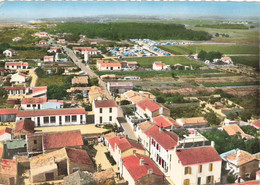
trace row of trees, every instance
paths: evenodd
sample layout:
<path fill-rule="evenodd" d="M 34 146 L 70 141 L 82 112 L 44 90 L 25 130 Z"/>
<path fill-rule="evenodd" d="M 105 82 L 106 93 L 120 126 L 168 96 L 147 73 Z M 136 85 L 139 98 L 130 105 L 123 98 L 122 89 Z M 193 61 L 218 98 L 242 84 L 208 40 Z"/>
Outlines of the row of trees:
<path fill-rule="evenodd" d="M 195 31 L 186 29 L 184 25 L 169 24 L 155 23 L 120 23 L 98 24 L 94 24 L 72 23 L 64 23 L 62 24 L 58 24 L 55 30 L 51 30 L 52 34 L 53 33 L 69 32 L 77 36 L 81 34 L 85 34 L 88 38 L 104 38 L 112 40 L 122 40 L 134 38 L 147 38 L 156 40 L 169 39 L 197 40 L 210 40 L 212 36 L 208 32 L 200 31 Z"/>

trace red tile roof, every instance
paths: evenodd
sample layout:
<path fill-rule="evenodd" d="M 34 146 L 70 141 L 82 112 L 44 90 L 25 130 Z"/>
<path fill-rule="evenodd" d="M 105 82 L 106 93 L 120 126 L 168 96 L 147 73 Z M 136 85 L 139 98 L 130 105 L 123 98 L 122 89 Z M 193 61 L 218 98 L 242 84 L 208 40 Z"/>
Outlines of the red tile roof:
<path fill-rule="evenodd" d="M 0 131 L 0 135 L 2 135 L 6 133 L 12 134 L 12 129 L 7 127 L 1 130 Z"/>
<path fill-rule="evenodd" d="M 16 160 L 12 159 L 0 159 L 0 174 L 4 176 L 17 176 L 18 172 L 17 169 L 17 165 L 18 167 Z"/>
<path fill-rule="evenodd" d="M 260 120 L 257 121 L 251 124 L 253 125 L 253 126 L 259 129 L 260 129 Z"/>
<path fill-rule="evenodd" d="M 154 62 L 154 66 L 155 65 L 158 67 L 166 66 L 164 63 L 160 62 Z"/>
<path fill-rule="evenodd" d="M 34 133 L 35 123 L 36 122 L 29 120 L 31 119 L 24 119 L 24 120 L 17 122 L 15 132 L 19 132 L 19 131 L 23 130 L 27 131 L 31 133 Z"/>
<path fill-rule="evenodd" d="M 83 108 L 70 108 L 66 109 L 54 109 L 38 110 L 25 110 L 21 111 L 21 110 L 17 113 L 17 117 L 25 117 L 42 116 L 46 116 L 63 115 L 74 115 L 85 114 L 85 109 Z"/>
<path fill-rule="evenodd" d="M 142 146 L 136 142 L 129 140 L 124 137 L 124 138 L 121 139 L 116 141 L 115 143 L 121 151 L 122 152 L 131 148 L 135 148 L 140 150 L 144 150 Z"/>
<path fill-rule="evenodd" d="M 98 108 L 106 108 L 113 107 L 117 107 L 117 105 L 115 101 L 108 100 L 105 100 L 101 101 L 95 101 L 95 107 Z"/>
<path fill-rule="evenodd" d="M 69 131 L 67 132 L 50 133 L 46 134 L 43 135 L 44 139 L 44 149 L 52 149 L 66 147 L 78 146 L 82 146 L 83 144 L 82 136 L 80 131 Z"/>
<path fill-rule="evenodd" d="M 20 87 L 18 86 L 14 87 L 8 86 L 9 87 L 4 87 L 4 89 L 8 91 L 9 90 L 25 90 L 28 88 L 24 87 Z"/>
<path fill-rule="evenodd" d="M 47 102 L 47 98 L 45 97 L 41 98 L 25 98 L 23 99 L 21 104 L 42 104 Z"/>
<path fill-rule="evenodd" d="M 71 162 L 77 163 L 78 164 L 93 165 L 93 163 L 86 150 L 77 149 L 71 148 L 66 148 L 66 151 L 69 158 Z"/>
<path fill-rule="evenodd" d="M 53 59 L 55 57 L 53 56 L 44 56 L 44 59 Z"/>
<path fill-rule="evenodd" d="M 220 161 L 222 160 L 216 150 L 212 147 L 198 147 L 200 148 L 182 149 L 176 153 L 183 166 L 198 164 L 208 163 L 213 162 Z"/>
<path fill-rule="evenodd" d="M 177 145 L 178 141 L 178 137 L 175 133 L 167 132 L 169 131 L 160 130 L 160 128 L 156 125 L 155 125 L 145 132 L 145 133 L 147 136 L 152 138 L 162 146 L 165 150 L 169 150 L 174 149 Z"/>
<path fill-rule="evenodd" d="M 121 137 L 119 136 L 115 136 L 117 137 L 114 137 L 108 140 L 108 141 L 114 151 L 116 141 L 120 140 Z"/>
<path fill-rule="evenodd" d="M 144 110 L 148 109 L 149 111 L 153 112 L 159 110 L 162 106 L 163 108 L 163 106 L 157 103 L 156 103 L 149 99 L 145 99 L 147 100 L 142 101 L 137 104 L 137 106 Z"/>
<path fill-rule="evenodd" d="M 37 87 L 34 87 L 33 90 L 32 94 L 36 94 L 37 93 L 45 91 L 44 92 L 46 91 L 47 93 L 47 86 L 41 86 Z"/>
<path fill-rule="evenodd" d="M 17 114 L 18 113 L 18 109 L 8 108 L 6 109 L 0 109 L 0 115 L 8 115 Z"/>
<path fill-rule="evenodd" d="M 123 162 L 123 164 L 131 176 L 135 181 L 139 179 L 148 175 L 148 170 L 153 170 L 153 174 L 156 175 L 160 176 L 164 176 L 164 175 L 150 158 L 146 156 L 138 155 L 132 155 L 130 156 L 129 156 L 122 158 Z M 141 165 L 140 162 L 141 159 L 144 159 L 144 165 Z"/>
<path fill-rule="evenodd" d="M 172 125 L 176 126 L 180 126 L 176 121 L 169 117 L 167 117 L 163 115 L 153 118 L 153 122 L 157 124 L 159 127 L 166 128 L 171 126 Z"/>
<path fill-rule="evenodd" d="M 28 63 L 26 62 L 6 62 L 5 65 L 8 66 L 28 66 Z"/>
<path fill-rule="evenodd" d="M 259 185 L 260 184 L 260 180 L 254 180 L 245 182 L 241 183 L 235 184 L 233 185 Z"/>

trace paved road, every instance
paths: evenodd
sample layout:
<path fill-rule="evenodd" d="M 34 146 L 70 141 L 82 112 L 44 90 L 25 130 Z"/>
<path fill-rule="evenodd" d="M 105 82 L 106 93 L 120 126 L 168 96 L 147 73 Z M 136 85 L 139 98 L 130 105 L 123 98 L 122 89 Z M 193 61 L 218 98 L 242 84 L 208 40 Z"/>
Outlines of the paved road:
<path fill-rule="evenodd" d="M 112 100 L 115 98 L 112 96 L 111 95 L 108 91 L 106 87 L 106 83 L 100 79 L 98 75 L 92 71 L 89 67 L 82 63 L 82 60 L 77 57 L 72 50 L 64 46 L 63 49 L 64 47 L 64 49 L 68 54 L 72 60 L 80 69 L 88 74 L 90 78 L 97 78 L 99 79 L 99 83 L 103 91 L 104 89 L 106 96 L 107 99 Z"/>
<path fill-rule="evenodd" d="M 121 125 L 125 131 L 125 135 L 129 136 L 127 137 L 133 140 L 137 141 L 137 138 L 131 126 L 127 123 L 121 123 Z"/>

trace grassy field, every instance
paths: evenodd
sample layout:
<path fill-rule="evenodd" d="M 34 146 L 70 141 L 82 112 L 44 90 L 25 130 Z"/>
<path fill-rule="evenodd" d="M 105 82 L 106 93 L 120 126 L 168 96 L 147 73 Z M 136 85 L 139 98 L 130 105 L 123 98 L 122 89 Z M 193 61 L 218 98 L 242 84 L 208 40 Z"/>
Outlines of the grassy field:
<path fill-rule="evenodd" d="M 242 24 L 203 24 L 201 25 L 196 25 L 196 27 L 204 27 L 208 28 L 223 29 L 249 29 L 248 27 Z"/>
<path fill-rule="evenodd" d="M 231 57 L 234 62 L 240 64 L 247 65 L 255 68 L 259 68 L 259 57 L 257 56 L 234 56 L 232 57 Z"/>
<path fill-rule="evenodd" d="M 231 82 L 215 83 L 201 83 L 206 87 L 218 87 L 233 86 L 248 86 L 255 85 L 259 85 L 259 81 L 251 81 L 249 82 Z"/>
<path fill-rule="evenodd" d="M 188 46 L 165 46 L 160 48 L 163 48 L 165 50 L 175 54 L 187 54 L 191 53 L 194 54 L 199 52 L 202 50 L 206 51 L 207 52 L 214 51 L 218 51 L 224 54 L 258 54 L 259 52 L 259 48 L 256 46 L 238 45 L 230 46 L 226 46 L 208 45 L 192 45 Z"/>
<path fill-rule="evenodd" d="M 191 61 L 187 59 L 184 57 L 145 57 L 141 58 L 128 58 L 123 60 L 132 61 L 136 61 L 140 64 L 139 65 L 145 68 L 152 68 L 152 66 L 153 62 L 158 61 L 160 61 L 168 65 L 180 64 L 188 66 L 193 65 L 191 66 L 195 69 L 203 66 L 207 66 L 205 64 L 198 62 Z"/>
<path fill-rule="evenodd" d="M 64 85 L 65 83 L 65 78 L 64 76 L 56 75 L 52 75 L 54 76 L 49 76 L 45 78 L 38 78 L 37 82 L 37 86 L 42 86 L 57 85 Z"/>
<path fill-rule="evenodd" d="M 99 75 L 112 74 L 114 74 L 118 76 L 138 76 L 142 78 L 159 77 L 170 77 L 173 75 L 171 74 L 178 75 L 199 75 L 204 74 L 217 73 L 220 71 L 216 70 L 188 70 L 184 71 L 180 70 L 173 70 L 175 71 L 159 72 L 154 71 L 140 72 L 101 72 L 97 71 L 96 73 Z"/>

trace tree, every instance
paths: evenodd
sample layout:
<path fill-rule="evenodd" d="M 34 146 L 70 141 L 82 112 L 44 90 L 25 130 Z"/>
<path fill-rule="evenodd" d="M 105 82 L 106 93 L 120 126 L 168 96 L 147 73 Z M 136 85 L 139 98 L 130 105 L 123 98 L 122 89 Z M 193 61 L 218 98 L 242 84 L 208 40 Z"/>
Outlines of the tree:
<path fill-rule="evenodd" d="M 57 75 L 62 75 L 65 71 L 65 69 L 59 66 L 58 65 L 56 72 Z"/>
<path fill-rule="evenodd" d="M 251 135 L 255 137 L 259 137 L 260 135 L 260 133 L 258 133 L 258 129 L 257 129 L 254 127 L 250 125 L 245 125 L 247 126 L 241 126 L 241 129 L 247 134 Z"/>
<path fill-rule="evenodd" d="M 231 113 L 229 115 L 228 113 L 227 119 L 234 120 L 238 117 L 237 114 Z"/>
<path fill-rule="evenodd" d="M 213 111 L 209 111 L 211 112 L 205 114 L 205 118 L 208 122 L 210 125 L 219 125 L 221 121 L 216 115 Z"/>
<path fill-rule="evenodd" d="M 246 110 L 244 111 L 240 114 L 241 120 L 246 121 L 250 119 L 251 119 L 252 115 L 252 113 L 250 111 Z"/>
<path fill-rule="evenodd" d="M 204 61 L 205 60 L 207 56 L 207 52 L 203 50 L 202 50 L 198 53 L 198 57 L 199 59 Z"/>
<path fill-rule="evenodd" d="M 131 102 L 127 100 L 122 100 L 120 103 L 120 105 L 127 105 L 131 104 Z"/>
<path fill-rule="evenodd" d="M 91 78 L 89 81 L 89 85 L 92 86 L 98 86 L 99 84 L 99 79 L 97 78 Z"/>
<path fill-rule="evenodd" d="M 4 104 L 6 101 L 8 97 L 8 92 L 2 87 L 0 87 L 0 105 Z"/>
<path fill-rule="evenodd" d="M 219 37 L 219 33 L 216 33 L 215 36 L 218 37 Z"/>
<path fill-rule="evenodd" d="M 159 103 L 165 103 L 167 101 L 162 97 L 160 96 L 156 98 L 156 101 Z"/>
<path fill-rule="evenodd" d="M 49 88 L 48 89 L 47 93 L 48 99 L 60 99 L 67 96 L 66 85 L 59 86 L 57 85 L 51 85 L 47 87 Z"/>

